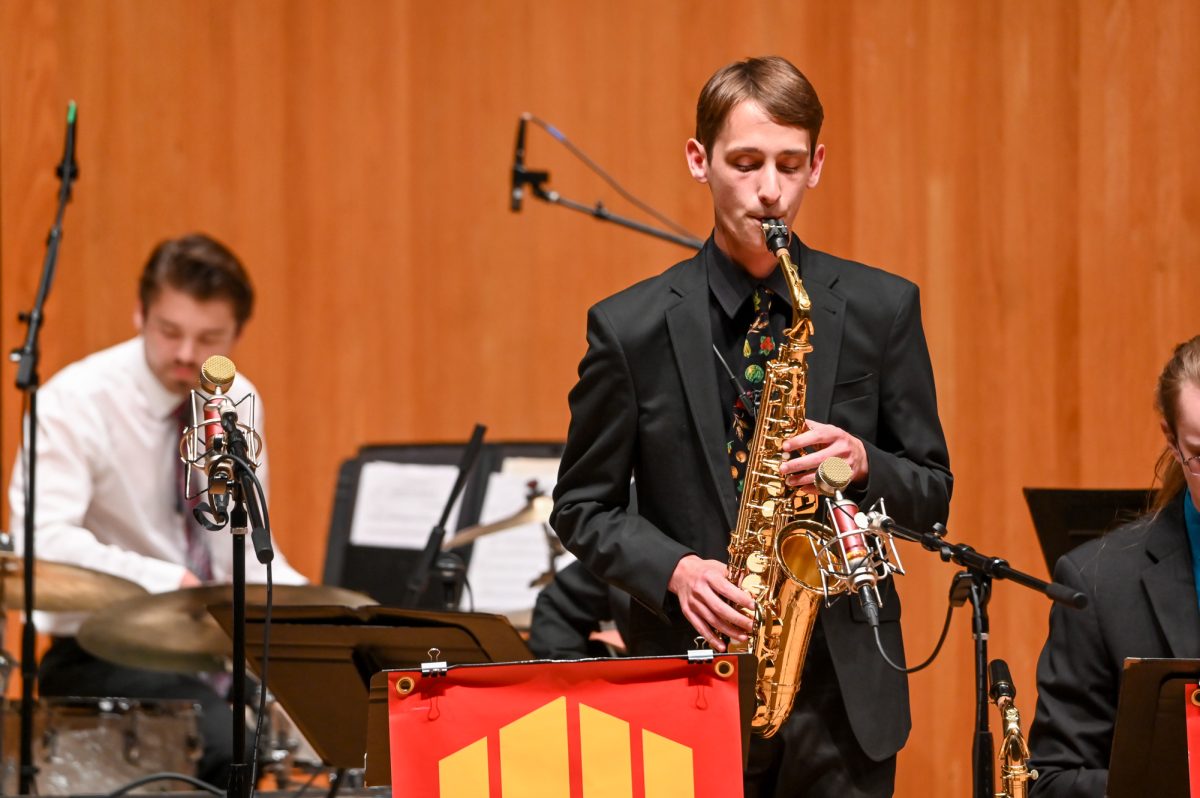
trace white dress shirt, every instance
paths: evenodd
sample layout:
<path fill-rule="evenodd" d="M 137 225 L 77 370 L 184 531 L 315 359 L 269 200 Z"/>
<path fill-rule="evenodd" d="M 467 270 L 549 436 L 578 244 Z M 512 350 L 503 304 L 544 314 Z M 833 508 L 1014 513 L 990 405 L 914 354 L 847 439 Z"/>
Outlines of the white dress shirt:
<path fill-rule="evenodd" d="M 38 559 L 69 563 L 124 577 L 155 593 L 178 589 L 186 571 L 187 545 L 185 519 L 176 500 L 181 429 L 174 415 L 183 398 L 165 389 L 146 364 L 143 339 L 139 336 L 67 366 L 38 390 L 38 411 L 35 555 Z M 10 527 L 19 553 L 24 546 L 24 454 L 19 452 L 9 489 Z M 228 529 L 207 534 L 214 582 L 229 582 L 232 575 L 232 543 Z M 39 630 L 59 635 L 74 634 L 86 614 L 34 614 Z M 272 573 L 277 583 L 298 584 L 307 580 L 288 565 L 276 546 Z M 248 582 L 266 582 L 265 566 L 258 563 L 247 539 L 246 573 Z M 239 373 L 228 394 L 235 401 L 257 392 L 250 380 Z M 256 474 L 267 488 L 266 450 Z M 263 411 L 260 399 L 255 410 L 255 427 L 262 433 Z M 249 400 L 238 405 L 241 421 L 249 423 Z M 194 473 L 192 492 L 198 490 Z"/>

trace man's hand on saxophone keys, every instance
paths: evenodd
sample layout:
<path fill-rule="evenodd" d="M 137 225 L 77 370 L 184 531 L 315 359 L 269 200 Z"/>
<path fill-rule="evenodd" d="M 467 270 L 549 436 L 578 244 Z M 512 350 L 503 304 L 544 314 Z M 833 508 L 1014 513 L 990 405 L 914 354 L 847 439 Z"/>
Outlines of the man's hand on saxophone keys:
<path fill-rule="evenodd" d="M 688 555 L 679 560 L 668 583 L 668 589 L 677 595 L 684 616 L 715 651 L 724 652 L 726 647 L 720 635 L 745 642 L 753 626 L 752 618 L 738 611 L 737 607 L 743 607 L 752 614 L 756 606 L 750 595 L 727 580 L 727 564 L 714 560 L 705 560 L 696 555 Z"/>
<path fill-rule="evenodd" d="M 790 457 L 781 465 L 780 470 L 789 486 L 807 488 L 814 485 L 816 468 L 826 459 L 833 456 L 841 457 L 850 464 L 853 474 L 851 484 L 860 484 L 867 478 L 869 464 L 864 445 L 861 440 L 836 426 L 810 420 L 805 423 L 808 429 L 784 442 L 782 448 Z"/>

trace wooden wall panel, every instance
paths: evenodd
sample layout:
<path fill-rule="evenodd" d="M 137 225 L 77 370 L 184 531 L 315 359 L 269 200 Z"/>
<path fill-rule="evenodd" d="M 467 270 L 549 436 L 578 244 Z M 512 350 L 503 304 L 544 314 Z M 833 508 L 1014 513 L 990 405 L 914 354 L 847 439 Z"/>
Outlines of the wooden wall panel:
<path fill-rule="evenodd" d="M 682 154 L 700 84 L 719 64 L 750 54 L 776 52 L 792 58 L 814 81 L 826 106 L 829 157 L 821 186 L 809 196 L 798 227 L 809 244 L 891 269 L 918 282 L 956 479 L 952 535 L 1045 576 L 1020 490 L 1024 486 L 1144 486 L 1160 444 L 1151 405 L 1151 383 L 1174 343 L 1198 331 L 1194 299 L 1200 286 L 1200 157 L 1197 152 L 1200 7 L 1184 0 L 1075 2 L 758 2 L 463 3 L 167 0 L 3 0 L 0 14 L 0 349 L 20 343 L 16 312 L 31 303 L 52 210 L 65 100 L 80 101 L 80 168 L 43 341 L 43 375 L 130 334 L 136 274 L 155 240 L 195 228 L 212 232 L 239 252 L 255 277 L 261 302 L 235 359 L 264 391 L 273 461 L 273 516 L 289 558 L 312 578 L 320 575 L 336 465 L 364 442 L 462 439 L 478 419 L 498 438 L 559 439 L 567 427 L 565 397 L 583 348 L 584 311 L 594 301 L 681 258 L 684 250 L 527 199 L 520 215 L 507 211 L 508 173 L 517 114 L 528 109 L 557 126 L 638 195 L 701 235 L 710 224 L 707 191 L 689 180 Z M 899 795 L 951 796 L 968 789 L 972 686 L 968 617 L 961 611 L 941 659 L 913 680 L 914 734 L 900 761 Z M 1046 607 L 1037 597 L 1001 584 L 993 600 L 992 653 L 1008 658 L 1032 717 L 1034 661 L 1045 632 Z M 924 655 L 937 637 L 951 569 L 906 547 L 905 612 L 909 659 Z M 531 128 L 527 164 L 552 171 L 552 186 L 574 199 L 632 210 L 542 131 Z M 0 477 L 8 484 L 21 407 L 8 363 L 0 367 Z"/>

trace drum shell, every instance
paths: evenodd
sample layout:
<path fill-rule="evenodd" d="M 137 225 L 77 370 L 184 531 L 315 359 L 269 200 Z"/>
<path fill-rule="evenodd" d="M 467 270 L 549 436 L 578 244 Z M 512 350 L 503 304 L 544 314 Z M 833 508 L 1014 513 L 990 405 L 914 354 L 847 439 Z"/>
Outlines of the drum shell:
<path fill-rule="evenodd" d="M 38 701 L 34 711 L 33 757 L 37 768 L 36 791 L 42 795 L 63 795 L 110 792 L 138 778 L 155 773 L 172 772 L 194 776 L 203 747 L 197 721 L 200 708 L 190 701 L 142 700 L 118 698 L 44 698 Z M 3 783 L 6 794 L 17 794 L 20 722 L 19 703 L 8 703 L 4 719 L 3 758 Z M 165 781 L 148 785 L 139 791 L 178 791 L 189 788 L 179 781 Z"/>

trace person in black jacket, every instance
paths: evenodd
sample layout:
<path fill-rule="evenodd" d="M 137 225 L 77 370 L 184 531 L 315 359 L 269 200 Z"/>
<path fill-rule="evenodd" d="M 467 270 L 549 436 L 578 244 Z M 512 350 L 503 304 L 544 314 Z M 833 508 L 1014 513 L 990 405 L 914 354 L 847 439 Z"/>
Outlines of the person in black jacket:
<path fill-rule="evenodd" d="M 1080 798 L 1105 796 L 1121 676 L 1126 658 L 1200 658 L 1200 608 L 1197 597 L 1197 552 L 1200 544 L 1200 335 L 1178 346 L 1159 378 L 1156 399 L 1166 446 L 1158 467 L 1163 480 L 1151 514 L 1072 550 L 1057 562 L 1053 579 L 1088 596 L 1085 610 L 1052 606 L 1049 635 L 1037 664 L 1038 702 L 1030 732 L 1031 764 L 1040 774 L 1030 793 L 1035 798 Z"/>
<path fill-rule="evenodd" d="M 614 621 L 618 634 L 624 629 L 628 615 L 629 597 L 593 575 L 576 560 L 557 572 L 553 580 L 539 592 L 533 609 L 528 646 L 536 658 L 565 660 L 613 656 L 606 644 L 592 638 L 594 633 L 601 631 L 603 621 Z"/>
<path fill-rule="evenodd" d="M 806 191 L 818 185 L 826 153 L 818 139 L 824 111 L 809 80 L 783 58 L 766 57 L 729 64 L 711 77 L 698 98 L 696 135 L 685 147 L 692 177 L 711 189 L 714 231 L 698 254 L 599 303 L 587 315 L 587 350 L 570 396 L 571 422 L 555 494 L 552 524 L 566 545 L 594 574 L 633 596 L 626 642 L 634 655 L 680 654 L 700 635 L 721 651 L 724 636 L 744 639 L 751 623 L 736 608 L 752 608 L 751 598 L 726 578 L 726 548 L 737 519 L 739 478 L 732 456 L 736 428 L 735 403 L 762 375 L 745 362 L 759 346 L 769 350 L 791 318 L 790 294 L 763 237 L 762 219 L 779 218 L 791 227 Z M 890 513 L 906 526 L 924 528 L 947 518 L 952 480 L 915 284 L 886 272 L 819 252 L 792 236 L 789 247 L 814 306 L 806 411 L 809 429 L 788 443 L 793 455 L 781 469 L 792 485 L 812 485 L 815 468 L 830 455 L 847 458 L 854 472 L 849 495 L 864 506 L 886 496 Z M 745 795 L 888 796 L 893 790 L 896 753 L 907 739 L 910 723 L 906 677 L 886 667 L 855 601 L 842 599 L 819 611 L 794 712 L 777 736 L 753 743 Z M 883 584 L 882 639 L 893 659 L 903 658 L 899 600 L 890 580 Z M 636 511 L 631 510 L 631 477 L 636 477 Z M 737 373 L 738 387 L 729 380 L 726 368 Z"/>

